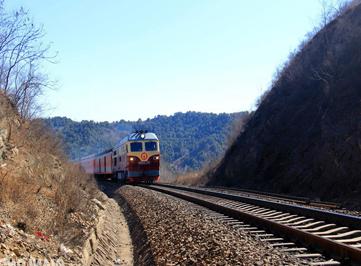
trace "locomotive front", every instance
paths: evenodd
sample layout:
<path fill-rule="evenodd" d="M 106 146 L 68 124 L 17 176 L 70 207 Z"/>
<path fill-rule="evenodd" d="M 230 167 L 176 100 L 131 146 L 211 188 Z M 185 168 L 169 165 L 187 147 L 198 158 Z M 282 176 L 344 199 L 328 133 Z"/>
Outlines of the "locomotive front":
<path fill-rule="evenodd" d="M 156 134 L 152 133 L 144 132 L 130 134 L 126 148 L 127 150 L 127 182 L 129 183 L 146 182 L 151 183 L 158 180 L 160 173 L 159 169 L 160 165 L 160 153 L 159 140 Z"/>

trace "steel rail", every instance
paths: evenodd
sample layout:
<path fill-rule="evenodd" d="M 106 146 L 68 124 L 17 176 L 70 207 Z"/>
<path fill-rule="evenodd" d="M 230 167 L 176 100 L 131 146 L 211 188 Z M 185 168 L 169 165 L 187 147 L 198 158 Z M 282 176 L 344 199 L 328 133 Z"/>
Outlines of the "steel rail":
<path fill-rule="evenodd" d="M 269 201 L 262 199 L 258 198 L 246 197 L 230 193 L 223 193 L 200 188 L 187 187 L 183 186 L 178 186 L 166 184 L 154 184 L 152 185 L 166 187 L 188 191 L 222 198 L 246 203 L 277 210 L 282 211 L 294 213 L 300 215 L 307 216 L 318 219 L 328 222 L 332 223 L 336 223 L 339 225 L 346 226 L 355 230 L 361 229 L 361 217 L 354 216 L 333 212 L 326 210 L 314 209 L 314 208 L 278 202 Z"/>
<path fill-rule="evenodd" d="M 349 260 L 353 263 L 358 263 L 355 265 L 360 265 L 361 261 L 361 249 L 353 247 L 349 245 L 338 242 L 334 240 L 313 234 L 294 227 L 290 226 L 255 215 L 248 212 L 237 209 L 230 206 L 224 206 L 196 196 L 196 193 L 217 198 L 226 198 L 224 197 L 219 197 L 220 192 L 212 195 L 208 193 L 199 192 L 199 190 L 195 189 L 166 185 L 153 185 L 151 186 L 145 186 L 145 187 L 183 199 L 197 204 L 235 219 L 241 220 L 254 225 L 271 231 L 288 239 L 301 243 L 306 246 L 311 246 L 317 250 L 321 250 L 332 257 L 345 261 Z M 187 194 L 187 192 L 192 192 L 193 195 Z"/>
<path fill-rule="evenodd" d="M 246 193 L 257 196 L 266 196 L 273 199 L 278 200 L 284 200 L 307 205 L 312 206 L 316 206 L 330 208 L 336 209 L 337 208 L 341 208 L 341 204 L 333 202 L 330 202 L 315 200 L 305 197 L 296 196 L 280 194 L 268 192 L 245 189 L 229 187 L 217 186 L 212 186 L 208 187 L 203 187 L 201 188 L 206 188 L 228 190 L 238 192 Z"/>

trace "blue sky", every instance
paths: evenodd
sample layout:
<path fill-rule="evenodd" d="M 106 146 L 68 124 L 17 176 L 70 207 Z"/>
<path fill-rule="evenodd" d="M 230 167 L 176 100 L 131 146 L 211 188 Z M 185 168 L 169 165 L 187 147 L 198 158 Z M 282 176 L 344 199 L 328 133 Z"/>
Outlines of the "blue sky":
<path fill-rule="evenodd" d="M 9 0 L 5 3 L 10 10 L 22 6 L 29 11 L 35 22 L 44 26 L 46 34 L 45 41 L 52 43 L 52 51 L 58 51 L 57 65 L 46 65 L 46 69 L 51 78 L 58 81 L 58 90 L 46 93 L 44 100 L 48 106 L 43 116 L 66 116 L 75 120 L 113 121 L 123 119 L 132 120 L 149 118 L 159 114 L 168 115 L 181 111 L 224 112 L 236 112 L 253 108 L 256 100 L 269 85 L 276 68 L 284 62 L 291 51 L 295 49 L 304 37 L 318 22 L 321 6 L 319 0 L 260 0 L 256 1 L 236 0 L 108 0 L 101 1 L 90 0 Z"/>

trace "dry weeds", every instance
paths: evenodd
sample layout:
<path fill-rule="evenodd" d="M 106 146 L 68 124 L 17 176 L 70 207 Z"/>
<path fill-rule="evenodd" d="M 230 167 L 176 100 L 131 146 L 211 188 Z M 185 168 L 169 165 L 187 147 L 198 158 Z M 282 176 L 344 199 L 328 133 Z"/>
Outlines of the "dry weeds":
<path fill-rule="evenodd" d="M 244 126 L 247 122 L 250 115 L 246 116 L 243 116 L 238 119 L 235 119 L 229 128 L 228 134 L 225 140 L 226 146 L 225 152 L 219 155 L 218 157 L 204 165 L 201 170 L 183 173 L 178 175 L 173 182 L 177 184 L 188 185 L 206 185 L 210 179 L 214 172 L 222 161 L 227 150 L 231 147 L 243 130 Z M 162 178 L 161 181 L 165 181 Z"/>
<path fill-rule="evenodd" d="M 61 141 L 39 120 L 26 121 L 20 119 L 15 110 L 9 102 L 3 101 L 4 96 L 0 94 L 0 128 L 6 129 L 8 140 L 5 159 L 1 164 L 0 171 L 0 217 L 9 220 L 16 226 L 20 224 L 27 232 L 41 231 L 48 235 L 53 235 L 69 245 L 80 243 L 82 232 L 88 225 L 81 222 L 94 219 L 91 206 L 90 200 L 97 196 L 97 187 L 95 181 L 89 177 L 78 167 L 67 161 L 62 148 Z M 74 217 L 79 219 L 70 219 Z"/>

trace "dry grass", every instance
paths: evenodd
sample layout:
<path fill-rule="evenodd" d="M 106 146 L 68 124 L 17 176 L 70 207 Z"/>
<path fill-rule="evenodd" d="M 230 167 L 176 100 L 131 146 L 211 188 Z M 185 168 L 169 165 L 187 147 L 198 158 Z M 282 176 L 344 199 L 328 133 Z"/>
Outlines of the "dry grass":
<path fill-rule="evenodd" d="M 222 153 L 219 157 L 205 165 L 201 169 L 197 171 L 193 171 L 181 174 L 176 177 L 174 183 L 178 184 L 187 185 L 206 185 L 210 179 L 213 173 L 220 163 L 224 155 Z"/>
<path fill-rule="evenodd" d="M 61 241 L 69 242 L 69 230 L 73 236 L 81 232 L 81 226 L 69 220 L 70 215 L 77 213 L 78 216 L 91 220 L 90 200 L 97 196 L 97 187 L 95 181 L 89 177 L 78 167 L 67 161 L 62 148 L 61 141 L 55 137 L 53 133 L 38 120 L 26 121 L 21 121 L 14 110 L 1 99 L 0 104 L 0 128 L 6 129 L 8 142 L 8 148 L 6 152 L 6 159 L 1 163 L 0 172 L 0 218 L 7 218 L 14 224 L 25 224 L 26 230 L 30 232 L 39 231 L 59 237 Z"/>
<path fill-rule="evenodd" d="M 190 185 L 206 185 L 215 171 L 221 162 L 223 158 L 225 153 L 229 148 L 235 142 L 237 138 L 243 130 L 244 126 L 248 120 L 249 116 L 243 116 L 238 119 L 235 119 L 229 128 L 228 134 L 225 140 L 226 146 L 225 152 L 221 154 L 216 158 L 210 162 L 204 165 L 201 170 L 189 172 L 178 175 L 173 182 L 177 184 Z"/>
<path fill-rule="evenodd" d="M 189 185 L 203 185 L 207 183 L 208 179 L 206 173 L 206 171 L 202 170 L 201 171 L 197 171 L 191 172 L 181 175 L 177 176 L 176 180 L 175 181 L 176 184 Z"/>

